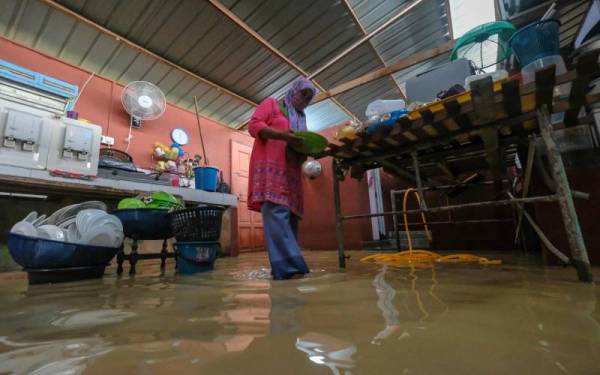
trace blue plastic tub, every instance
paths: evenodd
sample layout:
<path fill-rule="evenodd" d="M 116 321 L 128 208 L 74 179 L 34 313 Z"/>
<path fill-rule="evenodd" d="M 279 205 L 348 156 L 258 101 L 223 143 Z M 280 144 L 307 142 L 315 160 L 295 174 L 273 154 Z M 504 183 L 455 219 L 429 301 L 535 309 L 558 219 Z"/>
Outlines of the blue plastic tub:
<path fill-rule="evenodd" d="M 36 269 L 43 270 L 61 269 L 102 266 L 106 266 L 117 253 L 120 248 L 114 248 L 84 245 L 49 240 L 36 238 L 10 233 L 8 239 L 8 246 L 9 252 L 15 262 L 28 271 Z"/>
<path fill-rule="evenodd" d="M 560 46 L 559 35 L 560 21 L 553 19 L 539 21 L 528 25 L 516 32 L 512 37 L 509 42 L 510 47 L 518 59 L 522 67 L 527 65 L 539 59 L 546 57 L 560 54 Z"/>
<path fill-rule="evenodd" d="M 198 167 L 194 168 L 195 184 L 195 188 L 211 192 L 215 192 L 217 188 L 218 183 L 218 179 L 219 169 L 214 167 L 206 166 L 202 167 Z"/>
<path fill-rule="evenodd" d="M 138 209 L 121 209 L 113 211 L 111 214 L 119 218 L 123 225 L 124 233 L 126 237 L 138 240 L 158 240 L 172 237 L 171 226 L 169 216 L 169 211 L 164 209 L 151 209 L 142 208 Z"/>
<path fill-rule="evenodd" d="M 214 267 L 214 263 L 220 250 L 220 244 L 217 242 L 176 242 L 174 246 L 177 264 L 177 273 L 188 275 L 212 270 Z"/>

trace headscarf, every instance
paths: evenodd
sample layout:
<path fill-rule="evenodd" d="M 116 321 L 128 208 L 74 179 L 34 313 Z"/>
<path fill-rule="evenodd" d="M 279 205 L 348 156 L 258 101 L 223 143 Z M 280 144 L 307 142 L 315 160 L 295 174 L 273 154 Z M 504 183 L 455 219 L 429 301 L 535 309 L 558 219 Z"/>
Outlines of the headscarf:
<path fill-rule="evenodd" d="M 316 90 L 313 84 L 308 78 L 300 77 L 294 82 L 284 98 L 284 102 L 286 107 L 288 111 L 288 118 L 290 125 L 291 130 L 296 131 L 307 131 L 306 120 L 306 116 L 304 111 L 299 111 L 293 106 L 293 102 L 292 98 L 294 94 L 305 89 L 310 89 L 313 93 L 313 98 L 316 94 Z"/>

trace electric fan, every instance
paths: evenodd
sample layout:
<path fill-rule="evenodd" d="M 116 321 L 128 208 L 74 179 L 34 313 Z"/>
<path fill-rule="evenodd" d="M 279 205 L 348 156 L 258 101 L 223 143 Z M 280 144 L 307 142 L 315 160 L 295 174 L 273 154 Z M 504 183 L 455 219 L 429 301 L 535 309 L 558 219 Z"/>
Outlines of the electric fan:
<path fill-rule="evenodd" d="M 128 84 L 123 91 L 121 99 L 124 108 L 131 117 L 131 124 L 133 128 L 140 128 L 142 120 L 152 120 L 156 119 L 162 115 L 166 108 L 166 100 L 164 95 L 160 89 L 152 83 L 144 81 L 135 81 Z"/>

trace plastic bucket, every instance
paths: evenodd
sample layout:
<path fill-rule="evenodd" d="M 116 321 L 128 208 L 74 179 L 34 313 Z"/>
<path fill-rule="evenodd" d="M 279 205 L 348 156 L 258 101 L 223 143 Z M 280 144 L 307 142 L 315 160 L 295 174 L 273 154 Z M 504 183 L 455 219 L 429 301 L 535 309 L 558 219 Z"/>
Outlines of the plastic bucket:
<path fill-rule="evenodd" d="M 544 57 L 555 55 L 559 55 L 560 49 L 559 33 L 560 21 L 553 19 L 539 21 L 526 26 L 515 33 L 510 40 L 509 44 L 514 53 L 517 57 L 522 67 Z"/>
<path fill-rule="evenodd" d="M 198 167 L 194 168 L 195 182 L 195 187 L 196 189 L 214 192 L 216 191 L 218 183 L 218 179 L 219 169 L 214 167 L 207 166 L 203 167 Z"/>
<path fill-rule="evenodd" d="M 177 273 L 188 275 L 212 270 L 214 267 L 214 263 L 221 247 L 218 242 L 178 242 L 174 244 L 176 256 L 177 266 Z"/>

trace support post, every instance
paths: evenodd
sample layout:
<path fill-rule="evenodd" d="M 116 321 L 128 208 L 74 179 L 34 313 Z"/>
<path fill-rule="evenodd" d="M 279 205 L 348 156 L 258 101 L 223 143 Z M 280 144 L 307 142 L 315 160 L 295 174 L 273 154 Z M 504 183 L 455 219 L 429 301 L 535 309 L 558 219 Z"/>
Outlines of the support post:
<path fill-rule="evenodd" d="M 413 167 L 415 172 L 415 176 L 417 187 L 418 194 L 422 197 L 419 202 L 420 204 L 419 209 L 428 209 L 424 198 L 423 187 L 420 171 L 420 168 L 417 151 L 412 151 L 411 155 L 413 162 Z M 425 226 L 425 233 L 430 246 L 432 246 L 433 239 L 430 231 Z"/>
<path fill-rule="evenodd" d="M 574 204 L 567 176 L 560 152 L 552 136 L 553 131 L 547 106 L 543 105 L 537 112 L 538 125 L 547 150 L 553 176 L 557 186 L 556 192 L 559 197 L 558 201 L 564 224 L 569 244 L 571 255 L 571 260 L 577 270 L 579 280 L 586 282 L 593 282 L 593 277 L 587 252 Z"/>
<path fill-rule="evenodd" d="M 423 190 L 423 186 L 420 171 L 420 167 L 418 159 L 417 152 L 413 151 L 411 155 L 413 162 L 413 166 L 417 188 L 418 193 L 424 198 Z M 425 202 L 422 198 L 420 208 L 422 209 L 426 209 L 427 207 Z"/>
<path fill-rule="evenodd" d="M 336 220 L 336 233 L 338 248 L 339 267 L 345 270 L 346 262 L 344 245 L 343 230 L 343 221 L 341 211 L 340 191 L 339 184 L 339 177 L 342 173 L 336 163 L 335 159 L 332 159 L 333 188 L 334 197 L 334 201 Z"/>
<path fill-rule="evenodd" d="M 533 162 L 535 154 L 535 139 L 533 138 L 529 141 L 528 152 L 526 167 L 524 171 L 523 189 L 522 194 L 522 198 L 526 198 L 528 194 L 532 173 L 533 167 Z M 520 233 L 521 224 L 522 224 L 523 215 L 525 208 L 518 211 L 518 217 L 517 224 L 515 232 L 514 244 L 518 244 L 517 243 Z"/>
<path fill-rule="evenodd" d="M 399 225 L 399 219 L 398 215 L 393 215 L 392 217 L 393 219 L 394 237 L 396 241 L 397 249 L 400 250 L 400 239 L 399 228 L 398 223 Z M 393 212 L 397 211 L 396 193 L 395 189 L 390 191 L 391 203 L 391 207 Z"/>

